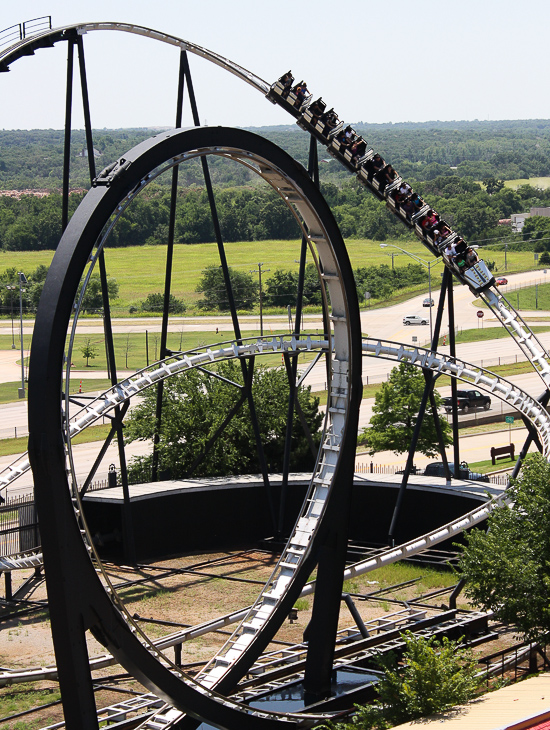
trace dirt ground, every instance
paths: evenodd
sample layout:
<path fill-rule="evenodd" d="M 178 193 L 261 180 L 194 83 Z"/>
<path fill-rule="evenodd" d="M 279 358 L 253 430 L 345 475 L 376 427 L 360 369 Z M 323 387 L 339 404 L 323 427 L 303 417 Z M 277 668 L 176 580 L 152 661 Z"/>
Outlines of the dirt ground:
<path fill-rule="evenodd" d="M 258 550 L 236 553 L 218 553 L 185 556 L 141 565 L 137 571 L 106 564 L 105 569 L 114 585 L 137 579 L 145 579 L 141 583 L 121 588 L 118 592 L 128 612 L 151 639 L 173 633 L 180 626 L 192 626 L 252 604 L 269 577 L 276 562 L 276 555 Z M 344 585 L 347 592 L 364 594 L 411 580 L 417 581 L 394 589 L 374 600 L 354 600 L 364 621 L 388 617 L 394 612 L 403 610 L 404 603 L 436 589 L 455 584 L 455 577 L 448 571 L 436 571 L 420 568 L 391 566 L 383 571 L 361 577 Z M 9 669 L 51 666 L 55 661 L 47 610 L 43 609 L 38 612 L 5 621 L 0 624 L 0 666 Z M 56 682 L 33 683 L 0 688 L 0 728 L 8 730 L 37 730 L 63 718 L 60 705 L 12 720 L 6 719 L 27 708 L 45 704 L 60 697 Z M 193 673 L 197 663 L 208 661 L 223 644 L 234 627 L 228 626 L 225 630 L 204 635 L 182 645 L 182 665 Z M 128 689 L 140 693 L 145 690 L 136 681 L 117 677 L 124 672 L 119 665 L 93 672 L 107 688 L 97 692 L 97 706 L 101 708 L 127 697 L 120 692 Z M 281 647 L 281 642 L 300 643 L 311 614 L 313 597 L 297 601 L 298 617 L 295 622 L 285 621 L 270 648 L 274 650 Z M 25 600 L 42 602 L 46 597 L 45 581 L 40 580 L 26 593 Z M 104 648 L 90 635 L 88 639 L 88 650 L 91 658 L 106 654 Z M 343 603 L 339 628 L 355 628 L 355 623 Z M 432 601 L 433 609 L 426 609 L 428 615 L 439 610 L 441 604 L 448 600 L 448 595 L 443 595 Z M 14 580 L 14 591 L 33 573 L 22 571 Z M 153 623 L 149 619 L 172 622 L 178 626 Z M 165 654 L 170 660 L 174 660 L 174 649 L 168 649 Z"/>

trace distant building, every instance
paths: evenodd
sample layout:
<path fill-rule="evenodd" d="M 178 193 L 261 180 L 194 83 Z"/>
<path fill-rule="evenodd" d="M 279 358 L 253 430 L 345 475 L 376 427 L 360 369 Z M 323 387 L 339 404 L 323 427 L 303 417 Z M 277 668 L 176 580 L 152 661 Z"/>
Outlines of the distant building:
<path fill-rule="evenodd" d="M 533 216 L 539 216 L 550 217 L 550 207 L 534 207 L 530 209 L 530 215 Z"/>
<path fill-rule="evenodd" d="M 511 214 L 511 228 L 512 232 L 520 232 L 523 228 L 525 221 L 532 215 L 529 213 L 518 213 L 516 214 Z"/>
<path fill-rule="evenodd" d="M 78 154 L 79 157 L 88 157 L 88 152 L 87 148 L 83 148 Z M 93 148 L 93 152 L 94 158 L 98 158 L 102 156 L 100 152 L 95 148 Z"/>
<path fill-rule="evenodd" d="M 511 228 L 512 232 L 521 232 L 524 226 L 525 220 L 533 216 L 537 216 L 550 217 L 550 207 L 532 207 L 529 213 L 523 213 L 511 214 Z"/>

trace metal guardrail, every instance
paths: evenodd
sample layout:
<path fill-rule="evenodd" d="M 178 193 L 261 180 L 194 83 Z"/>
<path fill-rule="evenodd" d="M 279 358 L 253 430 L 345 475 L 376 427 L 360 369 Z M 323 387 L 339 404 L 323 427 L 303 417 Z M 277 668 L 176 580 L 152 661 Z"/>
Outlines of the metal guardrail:
<path fill-rule="evenodd" d="M 42 16 L 8 27 L 0 32 L 0 47 L 8 47 L 37 33 L 52 29 L 51 16 Z"/>
<path fill-rule="evenodd" d="M 486 665 L 486 680 L 488 686 L 490 677 L 498 676 L 502 677 L 506 676 L 511 681 L 516 682 L 528 674 L 533 674 L 542 669 L 547 670 L 550 666 L 550 662 L 546 652 L 548 644 L 529 641 L 525 641 L 515 645 L 481 658 L 478 663 Z M 539 667 L 539 659 L 542 659 L 542 667 Z"/>
<path fill-rule="evenodd" d="M 403 473 L 405 466 L 376 464 L 372 461 L 355 463 L 355 472 L 359 474 L 379 474 L 394 475 Z M 507 474 L 488 474 L 491 483 L 507 487 L 509 482 Z M 422 468 L 414 467 L 410 474 L 423 476 L 426 470 Z M 511 462 L 510 466 L 515 465 Z"/>
<path fill-rule="evenodd" d="M 37 548 L 41 543 L 34 497 L 27 495 L 8 499 L 0 507 L 0 557 L 5 557 L 17 554 Z"/>

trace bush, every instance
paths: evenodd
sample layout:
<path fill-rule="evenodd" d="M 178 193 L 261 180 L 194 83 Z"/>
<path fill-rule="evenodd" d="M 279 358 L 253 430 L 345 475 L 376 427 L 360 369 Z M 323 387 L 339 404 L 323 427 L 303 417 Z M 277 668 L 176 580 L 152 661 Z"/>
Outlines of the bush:
<path fill-rule="evenodd" d="M 154 293 L 149 295 L 140 306 L 141 310 L 147 312 L 162 312 L 164 305 L 164 295 L 161 293 Z M 186 311 L 186 306 L 182 299 L 177 299 L 173 294 L 169 294 L 169 313 L 174 314 L 182 313 Z"/>
<path fill-rule="evenodd" d="M 352 723 L 329 724 L 325 726 L 334 730 L 384 730 L 399 724 L 447 710 L 456 705 L 465 703 L 475 696 L 481 681 L 477 676 L 477 662 L 471 650 L 445 637 L 439 642 L 435 637 L 427 638 L 406 631 L 402 636 L 407 646 L 403 656 L 404 667 L 400 670 L 392 654 L 379 659 L 379 665 L 383 668 L 384 676 L 377 685 L 379 704 L 358 707 Z"/>
<path fill-rule="evenodd" d="M 229 298 L 225 283 L 223 272 L 220 266 L 210 265 L 203 270 L 201 279 L 197 287 L 196 291 L 203 294 L 204 298 L 197 303 L 201 309 L 227 311 L 230 307 Z M 250 273 L 239 271 L 229 268 L 229 275 L 236 309 L 252 309 L 259 298 L 259 284 Z"/>

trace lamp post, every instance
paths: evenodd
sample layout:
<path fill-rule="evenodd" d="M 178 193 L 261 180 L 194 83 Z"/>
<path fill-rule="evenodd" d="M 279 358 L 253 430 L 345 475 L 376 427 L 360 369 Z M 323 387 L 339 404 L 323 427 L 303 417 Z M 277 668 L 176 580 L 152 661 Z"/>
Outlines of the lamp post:
<path fill-rule="evenodd" d="M 434 261 L 426 261 L 400 247 L 393 244 L 380 244 L 381 248 L 391 247 L 396 248 L 403 253 L 416 261 L 423 266 L 428 269 L 429 287 L 429 296 L 430 304 L 429 308 L 430 320 L 430 343 L 433 339 L 432 303 L 431 270 L 432 266 L 437 265 L 441 259 L 438 259 Z"/>
<path fill-rule="evenodd" d="M 25 396 L 24 360 L 23 325 L 23 309 L 22 300 L 23 284 L 27 285 L 28 282 L 23 272 L 18 272 L 19 280 L 19 290 L 20 312 L 20 334 L 21 356 L 21 386 L 18 392 L 19 398 L 24 398 Z"/>

